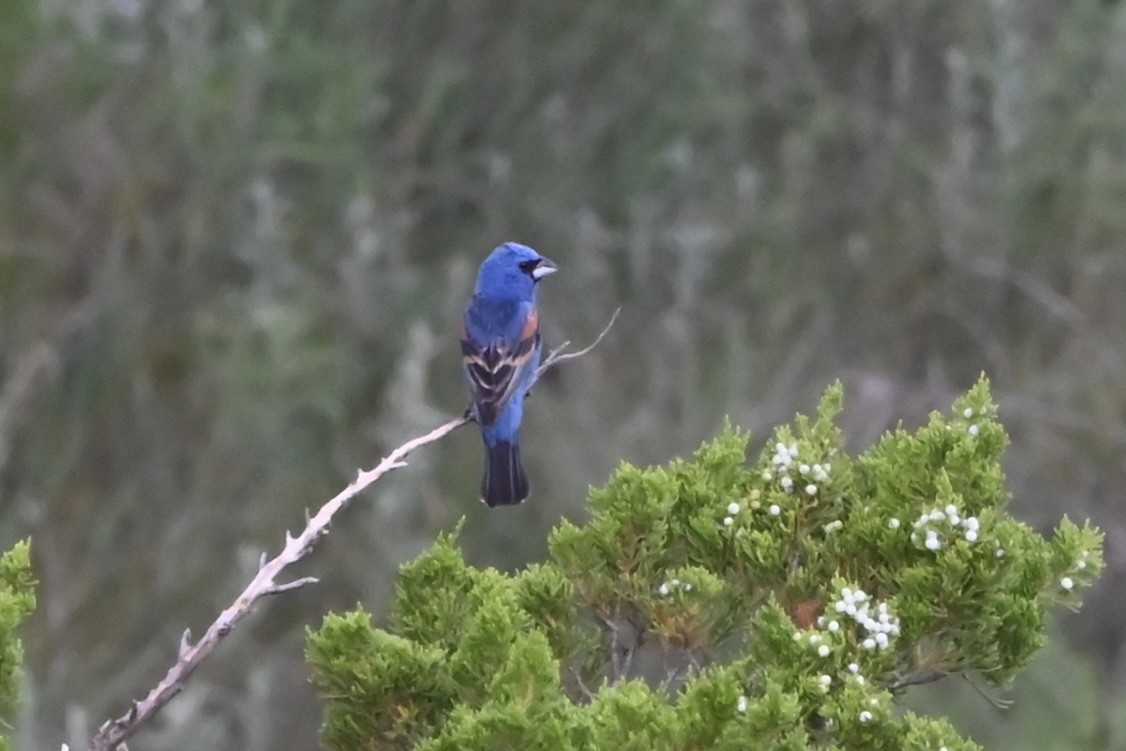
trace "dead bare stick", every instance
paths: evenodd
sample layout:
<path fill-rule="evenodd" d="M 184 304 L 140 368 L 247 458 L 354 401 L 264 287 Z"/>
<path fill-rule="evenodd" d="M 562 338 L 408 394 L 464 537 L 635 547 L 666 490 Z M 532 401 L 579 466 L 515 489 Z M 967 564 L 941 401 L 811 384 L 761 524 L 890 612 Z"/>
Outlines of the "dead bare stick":
<path fill-rule="evenodd" d="M 538 368 L 535 376 L 536 380 L 548 369 L 561 362 L 583 356 L 599 345 L 616 321 L 621 310 L 620 306 L 615 310 L 607 324 L 592 343 L 580 350 L 573 352 L 565 352 L 570 343 L 566 341 L 551 351 Z"/>
<path fill-rule="evenodd" d="M 314 576 L 278 584 L 277 579 L 284 569 L 305 557 L 321 537 L 328 533 L 332 519 L 357 495 L 385 474 L 407 466 L 405 458 L 415 450 L 439 440 L 472 420 L 468 415 L 449 421 L 426 434 L 412 439 L 391 452 L 373 469 L 359 472 L 356 479 L 309 518 L 307 511 L 305 529 L 295 537 L 287 532 L 283 550 L 271 560 L 262 555 L 258 572 L 234 602 L 213 621 L 199 641 L 192 643 L 190 630 L 184 631 L 179 646 L 177 660 L 158 684 L 141 701 L 134 701 L 126 713 L 102 726 L 89 745 L 89 751 L 115 751 L 177 694 L 181 692 L 188 677 L 249 612 L 258 600 L 266 596 L 284 593 L 318 581 Z M 537 377 L 555 364 L 587 353 L 602 340 L 619 315 L 620 307 L 592 345 L 573 353 L 565 352 L 568 342 L 552 351 L 537 371 Z"/>
<path fill-rule="evenodd" d="M 103 726 L 90 744 L 91 751 L 112 751 L 136 732 L 139 727 L 150 719 L 173 697 L 181 691 L 187 678 L 250 611 L 255 603 L 264 596 L 283 592 L 317 581 L 312 577 L 279 584 L 276 580 L 284 569 L 307 555 L 318 539 L 327 533 L 332 519 L 354 497 L 388 472 L 407 466 L 404 460 L 414 450 L 437 441 L 469 421 L 463 417 L 449 421 L 428 433 L 407 442 L 393 451 L 371 470 L 361 471 L 352 483 L 325 504 L 310 518 L 302 532 L 295 537 L 287 533 L 283 550 L 274 558 L 265 562 L 236 600 L 215 619 L 198 642 L 191 644 L 190 632 L 186 631 L 182 638 L 177 661 L 157 685 L 125 714 Z"/>

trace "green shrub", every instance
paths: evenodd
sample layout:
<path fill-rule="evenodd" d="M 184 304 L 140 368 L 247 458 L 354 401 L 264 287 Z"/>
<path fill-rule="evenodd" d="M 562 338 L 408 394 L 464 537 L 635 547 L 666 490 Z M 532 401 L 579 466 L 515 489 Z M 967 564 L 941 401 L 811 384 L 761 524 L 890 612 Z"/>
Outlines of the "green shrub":
<path fill-rule="evenodd" d="M 958 674 L 992 685 L 1005 685 L 1043 644 L 1050 607 L 1075 606 L 1102 566 L 1100 532 L 1063 520 L 1050 541 L 1010 516 L 1000 459 L 1008 442 L 983 379 L 944 416 L 936 413 L 919 431 L 895 430 L 858 458 L 846 455 L 835 420 L 843 402 L 839 384 L 825 395 L 816 416 L 779 429 L 756 461 L 747 462 L 748 434 L 730 427 L 691 458 L 657 468 L 621 467 L 606 486 L 591 491 L 589 522 L 560 524 L 550 537 L 551 561 L 510 575 L 466 564 L 454 534 L 442 536 L 428 553 L 403 567 L 388 630 L 374 629 L 365 611 L 330 616 L 309 638 L 308 656 L 328 708 L 322 738 L 331 749 L 909 749 L 977 749 L 946 722 L 899 710 L 895 698 L 911 686 Z"/>
<path fill-rule="evenodd" d="M 16 634 L 17 625 L 35 608 L 34 584 L 30 572 L 30 544 L 25 540 L 0 557 L 0 751 L 6 751 L 10 746 L 4 737 L 10 725 L 6 718 L 10 717 L 17 704 L 18 672 L 22 657 L 21 643 Z"/>

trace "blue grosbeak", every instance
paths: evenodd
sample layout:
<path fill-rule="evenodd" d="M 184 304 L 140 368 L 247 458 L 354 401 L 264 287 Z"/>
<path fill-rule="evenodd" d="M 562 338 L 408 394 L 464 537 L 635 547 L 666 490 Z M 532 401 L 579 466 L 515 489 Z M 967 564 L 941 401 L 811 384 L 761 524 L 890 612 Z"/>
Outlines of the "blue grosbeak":
<path fill-rule="evenodd" d="M 536 288 L 539 280 L 557 270 L 556 266 L 529 247 L 515 243 L 507 243 L 496 248 L 481 265 L 474 294 L 466 312 L 461 343 L 465 373 L 472 401 L 470 413 L 481 427 L 486 452 L 485 471 L 481 489 L 482 500 L 490 507 L 521 503 L 529 494 L 529 484 L 520 460 L 519 436 L 524 400 L 534 381 L 542 353 L 536 297 Z"/>

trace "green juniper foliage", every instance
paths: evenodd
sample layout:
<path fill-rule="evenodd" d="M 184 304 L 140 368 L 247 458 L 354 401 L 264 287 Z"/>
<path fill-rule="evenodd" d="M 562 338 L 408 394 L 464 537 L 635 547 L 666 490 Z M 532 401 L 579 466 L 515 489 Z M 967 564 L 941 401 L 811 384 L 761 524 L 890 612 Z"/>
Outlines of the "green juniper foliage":
<path fill-rule="evenodd" d="M 995 686 L 1006 683 L 1043 643 L 1049 608 L 1075 606 L 1102 566 L 1100 532 L 1064 520 L 1050 541 L 1010 516 L 1000 460 L 1007 441 L 983 379 L 944 416 L 936 413 L 919 431 L 895 430 L 859 458 L 846 455 L 836 420 L 843 393 L 838 384 L 825 395 L 815 420 L 802 417 L 777 431 L 757 462 L 747 463 L 748 434 L 730 427 L 688 459 L 650 470 L 623 465 L 606 486 L 590 492 L 591 519 L 582 526 L 563 521 L 550 537 L 551 561 L 511 576 L 466 565 L 454 534 L 441 537 L 430 551 L 403 568 L 389 629 L 374 629 L 365 611 L 330 616 L 308 639 L 315 684 L 328 702 L 323 738 L 331 749 L 879 749 L 975 749 L 946 722 L 902 712 L 894 698 L 911 686 L 958 674 Z"/>
<path fill-rule="evenodd" d="M 22 656 L 21 642 L 16 635 L 16 627 L 35 607 L 34 586 L 30 571 L 30 544 L 25 540 L 0 557 L 0 751 L 6 751 L 11 747 L 5 737 L 10 727 L 9 719 L 17 703 L 18 671 Z"/>

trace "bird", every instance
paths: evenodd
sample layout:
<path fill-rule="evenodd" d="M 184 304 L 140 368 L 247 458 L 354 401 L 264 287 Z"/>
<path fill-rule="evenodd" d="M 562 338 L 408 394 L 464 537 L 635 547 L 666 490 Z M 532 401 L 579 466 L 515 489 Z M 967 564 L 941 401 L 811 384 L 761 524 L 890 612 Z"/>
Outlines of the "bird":
<path fill-rule="evenodd" d="M 489 507 L 519 504 L 529 496 L 530 486 L 520 458 L 519 434 L 525 398 L 534 383 L 541 359 L 542 349 L 536 294 L 539 281 L 558 270 L 555 264 L 528 246 L 508 241 L 494 249 L 480 267 L 473 295 L 465 313 L 461 344 L 464 372 L 471 398 L 469 414 L 480 427 L 485 448 L 485 463 L 480 499 Z"/>

